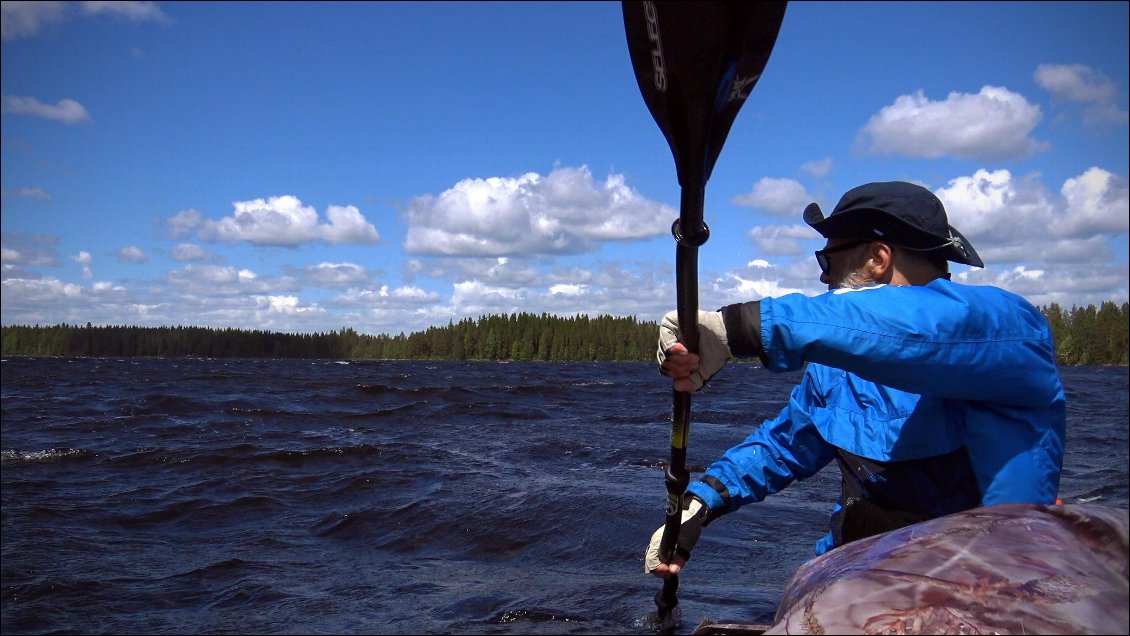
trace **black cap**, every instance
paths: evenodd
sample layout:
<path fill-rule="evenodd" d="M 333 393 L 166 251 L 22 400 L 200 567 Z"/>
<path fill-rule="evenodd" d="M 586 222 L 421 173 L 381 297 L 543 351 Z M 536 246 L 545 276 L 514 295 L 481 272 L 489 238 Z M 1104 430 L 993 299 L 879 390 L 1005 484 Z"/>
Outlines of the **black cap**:
<path fill-rule="evenodd" d="M 826 238 L 851 238 L 883 241 L 915 251 L 937 251 L 950 261 L 984 268 L 983 262 L 967 239 L 950 225 L 942 202 L 929 189 L 907 182 L 874 182 L 857 187 L 844 194 L 829 217 L 825 218 L 816 202 L 807 206 L 803 214 L 804 221 Z"/>

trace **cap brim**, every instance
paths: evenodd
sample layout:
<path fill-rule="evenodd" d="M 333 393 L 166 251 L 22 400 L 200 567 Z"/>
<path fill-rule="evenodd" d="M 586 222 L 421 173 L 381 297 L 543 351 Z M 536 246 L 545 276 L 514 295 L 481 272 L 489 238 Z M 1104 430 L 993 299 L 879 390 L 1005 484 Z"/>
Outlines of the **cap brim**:
<path fill-rule="evenodd" d="M 924 243 L 931 242 L 935 245 L 947 239 L 929 234 L 911 226 L 882 210 L 865 208 L 855 210 L 853 214 L 836 214 L 826 218 L 817 203 L 810 203 L 803 212 L 803 221 L 827 239 L 854 238 L 864 238 L 872 233 L 860 231 L 861 226 L 870 227 L 878 225 L 877 223 L 868 223 L 867 219 L 882 219 L 890 222 L 882 225 L 894 232 L 880 236 L 877 230 L 873 240 L 888 240 L 897 245 L 901 244 L 911 246 L 922 245 L 916 249 L 929 248 Z M 984 263 L 969 241 L 955 228 L 948 226 L 952 242 L 942 252 L 948 261 L 983 268 Z"/>
<path fill-rule="evenodd" d="M 813 202 L 806 207 L 803 213 L 803 220 L 815 229 L 818 224 L 826 219 L 817 203 Z"/>
<path fill-rule="evenodd" d="M 951 226 L 948 227 L 952 237 L 952 242 L 947 251 L 947 259 L 953 262 L 964 264 L 980 268 L 984 268 L 984 263 L 971 244 L 960 232 Z"/>

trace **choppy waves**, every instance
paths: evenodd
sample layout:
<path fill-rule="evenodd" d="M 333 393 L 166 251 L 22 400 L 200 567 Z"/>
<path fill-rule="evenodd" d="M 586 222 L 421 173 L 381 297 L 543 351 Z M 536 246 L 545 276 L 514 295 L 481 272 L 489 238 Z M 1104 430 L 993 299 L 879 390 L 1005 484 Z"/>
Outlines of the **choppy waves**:
<path fill-rule="evenodd" d="M 3 633 L 639 633 L 660 582 L 642 574 L 641 555 L 648 536 L 663 521 L 664 475 L 670 449 L 670 390 L 649 364 L 450 363 L 230 360 L 6 360 L 3 365 Z M 683 614 L 765 623 L 791 570 L 810 556 L 838 484 L 838 475 L 822 473 L 711 529 L 680 589 Z M 1126 506 L 1126 369 L 1064 372 L 1075 402 L 1062 492 L 1068 497 Z M 687 467 L 697 473 L 785 400 L 795 378 L 749 370 L 717 377 L 695 403 Z"/>

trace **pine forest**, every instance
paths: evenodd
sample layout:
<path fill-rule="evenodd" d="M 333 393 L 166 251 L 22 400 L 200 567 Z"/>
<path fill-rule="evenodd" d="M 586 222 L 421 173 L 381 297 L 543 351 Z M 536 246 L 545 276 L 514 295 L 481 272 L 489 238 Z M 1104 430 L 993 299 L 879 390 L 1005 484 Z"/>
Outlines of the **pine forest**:
<path fill-rule="evenodd" d="M 305 334 L 182 326 L 159 327 L 73 325 L 37 326 L 7 326 L 2 328 L 2 356 L 277 358 L 538 361 L 654 361 L 658 324 L 629 317 L 597 316 L 562 317 L 546 314 L 523 313 L 510 315 L 489 315 L 399 336 L 360 334 L 348 326 L 336 332 Z M 1100 306 L 1074 307 L 1068 311 L 1055 304 L 1040 309 L 1050 324 L 1056 344 L 1059 365 L 1127 365 L 1130 305 L 1105 302 Z"/>

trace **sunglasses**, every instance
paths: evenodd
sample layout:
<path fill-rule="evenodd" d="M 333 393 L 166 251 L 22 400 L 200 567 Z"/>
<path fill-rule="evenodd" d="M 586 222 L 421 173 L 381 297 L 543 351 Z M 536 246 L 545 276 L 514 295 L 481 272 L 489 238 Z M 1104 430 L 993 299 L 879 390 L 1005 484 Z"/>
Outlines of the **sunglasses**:
<path fill-rule="evenodd" d="M 834 253 L 851 249 L 860 245 L 872 242 L 871 240 L 857 240 L 851 242 L 828 248 L 816 251 L 815 256 L 823 274 L 827 274 L 830 266 L 828 255 Z"/>

